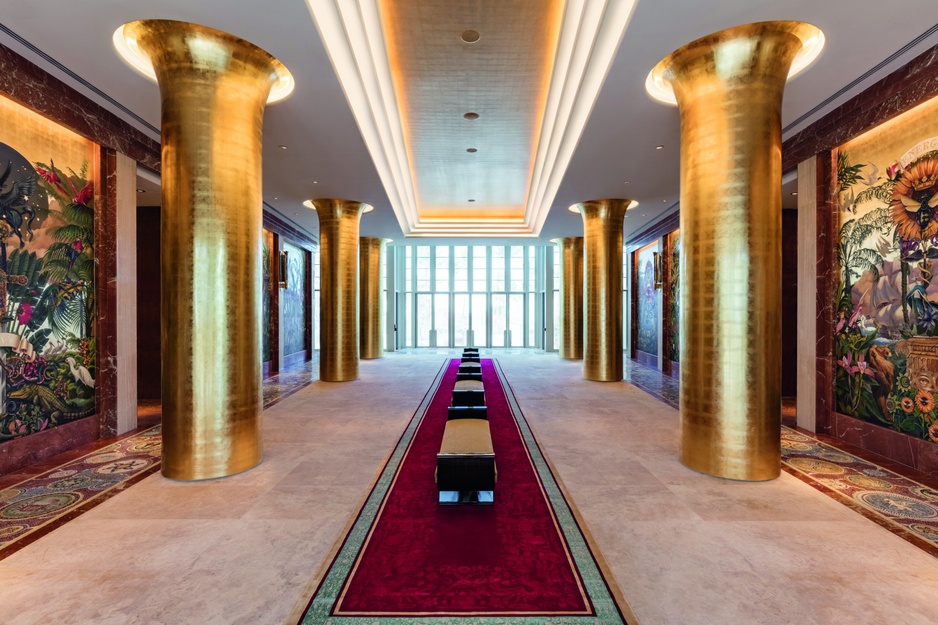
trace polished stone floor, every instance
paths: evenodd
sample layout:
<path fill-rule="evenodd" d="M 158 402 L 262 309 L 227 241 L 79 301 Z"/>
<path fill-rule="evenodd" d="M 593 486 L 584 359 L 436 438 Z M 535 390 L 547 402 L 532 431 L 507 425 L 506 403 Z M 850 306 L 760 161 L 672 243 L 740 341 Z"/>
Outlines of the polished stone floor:
<path fill-rule="evenodd" d="M 679 430 L 677 410 L 628 383 L 597 383 L 581 380 L 579 364 L 537 351 L 498 350 L 499 359 L 540 442 L 572 497 L 641 624 L 860 623 L 922 624 L 938 622 L 938 559 L 788 474 L 768 483 L 739 483 L 708 477 L 686 469 L 676 461 Z M 423 396 L 446 351 L 440 350 L 389 355 L 380 361 L 362 361 L 361 380 L 342 384 L 315 382 L 264 411 L 265 462 L 239 476 L 199 483 L 179 483 L 154 475 L 0 562 L 0 623 L 9 624 L 42 623 L 283 623 L 315 578 L 326 555 L 366 492 L 367 486 Z"/>

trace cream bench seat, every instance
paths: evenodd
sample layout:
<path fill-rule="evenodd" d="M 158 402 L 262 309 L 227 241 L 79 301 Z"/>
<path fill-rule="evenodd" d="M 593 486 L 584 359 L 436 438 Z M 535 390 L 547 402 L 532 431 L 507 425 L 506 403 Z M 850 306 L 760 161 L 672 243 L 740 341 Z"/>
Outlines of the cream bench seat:
<path fill-rule="evenodd" d="M 494 451 L 488 421 L 480 419 L 457 419 L 447 421 L 441 446 L 437 458 L 436 478 L 440 504 L 456 504 L 460 503 L 489 504 L 494 503 L 494 489 L 497 476 Z"/>

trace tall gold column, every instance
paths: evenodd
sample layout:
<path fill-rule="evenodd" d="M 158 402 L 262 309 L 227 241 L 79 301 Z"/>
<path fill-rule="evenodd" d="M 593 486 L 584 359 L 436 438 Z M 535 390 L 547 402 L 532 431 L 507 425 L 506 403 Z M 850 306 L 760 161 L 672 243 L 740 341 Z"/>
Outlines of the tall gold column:
<path fill-rule="evenodd" d="M 681 462 L 693 469 L 720 477 L 744 480 L 765 480 L 777 477 L 780 471 L 781 135 L 780 111 L 784 85 L 794 60 L 821 32 L 808 24 L 786 21 L 744 25 L 715 33 L 684 46 L 659 63 L 650 76 L 673 89 L 681 117 L 681 302 L 680 406 L 681 410 Z"/>
<path fill-rule="evenodd" d="M 605 199 L 579 203 L 573 207 L 581 214 L 584 225 L 584 379 L 598 381 L 620 381 L 623 377 L 622 255 L 623 243 L 623 221 L 626 211 L 633 201 L 626 199 Z"/>
<path fill-rule="evenodd" d="M 386 252 L 386 244 L 390 239 L 370 237 L 360 237 L 360 347 L 362 359 L 373 359 L 382 358 L 384 351 L 384 332 L 385 306 L 381 281 L 381 272 L 382 260 Z"/>
<path fill-rule="evenodd" d="M 360 347 L 359 334 L 359 234 L 360 216 L 372 208 L 364 203 L 339 199 L 316 199 L 310 201 L 318 215 L 320 230 L 320 376 L 323 381 L 338 382 L 358 379 Z"/>
<path fill-rule="evenodd" d="M 560 319 L 560 358 L 577 360 L 583 358 L 583 237 L 566 237 L 552 240 L 557 244 L 560 260 L 560 298 L 561 302 Z"/>
<path fill-rule="evenodd" d="M 262 406 L 261 379 L 261 234 L 262 222 L 261 157 L 262 117 L 272 88 L 290 77 L 285 67 L 262 49 L 229 34 L 191 23 L 148 19 L 125 25 L 116 35 L 138 56 L 128 59 L 144 72 L 151 71 L 159 83 L 162 107 L 162 201 L 161 238 L 162 322 L 162 474 L 173 479 L 194 480 L 226 476 L 251 468 L 261 461 L 260 415 Z"/>

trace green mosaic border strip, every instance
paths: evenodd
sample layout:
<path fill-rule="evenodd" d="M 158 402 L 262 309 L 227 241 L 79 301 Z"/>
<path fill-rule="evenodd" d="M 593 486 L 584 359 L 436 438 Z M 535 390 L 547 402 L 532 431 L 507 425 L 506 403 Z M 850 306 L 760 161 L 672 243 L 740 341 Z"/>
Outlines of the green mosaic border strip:
<path fill-rule="evenodd" d="M 431 401 L 435 397 L 451 359 L 447 358 L 437 376 L 404 432 L 333 562 L 321 582 L 298 625 L 450 625 L 471 623 L 475 625 L 627 625 L 580 529 L 528 425 L 497 361 L 492 361 L 510 408 L 549 500 L 595 611 L 596 616 L 409 616 L 399 617 L 368 615 L 364 616 L 330 616 L 329 612 L 337 599 L 394 478 Z"/>

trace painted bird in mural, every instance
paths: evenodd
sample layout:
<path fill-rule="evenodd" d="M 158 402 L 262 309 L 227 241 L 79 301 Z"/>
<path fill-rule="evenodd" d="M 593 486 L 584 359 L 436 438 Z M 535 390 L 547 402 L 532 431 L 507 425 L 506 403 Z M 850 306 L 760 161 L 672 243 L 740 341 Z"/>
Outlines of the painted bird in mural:
<path fill-rule="evenodd" d="M 9 161 L 0 177 L 0 218 L 8 223 L 13 231 L 19 238 L 21 248 L 25 244 L 21 228 L 25 225 L 26 232 L 31 241 L 33 235 L 31 226 L 36 214 L 33 209 L 28 203 L 29 196 L 36 192 L 36 176 L 28 176 L 12 181 L 6 191 L 8 180 L 12 172 L 12 165 Z"/>
<path fill-rule="evenodd" d="M 95 381 L 86 367 L 80 364 L 76 369 L 76 360 L 72 357 L 67 357 L 66 360 L 69 366 L 70 371 L 75 381 L 80 382 L 86 386 L 93 389 L 95 386 Z"/>
<path fill-rule="evenodd" d="M 867 165 L 868 164 L 871 169 L 870 171 L 865 173 L 863 180 L 864 184 L 869 187 L 876 185 L 881 178 L 880 173 L 880 169 L 873 163 L 868 161 Z"/>

